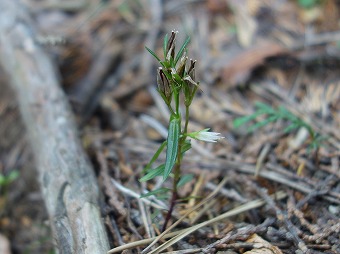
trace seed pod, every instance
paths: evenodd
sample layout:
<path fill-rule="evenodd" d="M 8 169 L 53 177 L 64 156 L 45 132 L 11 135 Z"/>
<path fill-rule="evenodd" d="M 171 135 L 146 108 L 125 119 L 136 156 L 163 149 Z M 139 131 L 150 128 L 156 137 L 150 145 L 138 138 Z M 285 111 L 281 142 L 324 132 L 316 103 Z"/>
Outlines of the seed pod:
<path fill-rule="evenodd" d="M 195 68 L 196 60 L 194 60 L 190 59 L 190 66 L 187 73 L 188 73 L 188 74 L 194 82 L 195 78 Z"/>
<path fill-rule="evenodd" d="M 169 59 L 174 59 L 175 55 L 175 44 L 176 36 L 178 32 L 176 31 L 172 31 L 172 32 L 167 44 L 166 56 L 166 60 L 169 61 L 171 60 Z"/>
<path fill-rule="evenodd" d="M 184 53 L 180 61 L 179 65 L 177 69 L 177 74 L 181 77 L 185 76 L 184 75 L 185 67 L 186 67 L 186 63 L 188 58 L 187 58 L 185 53 Z"/>
<path fill-rule="evenodd" d="M 168 79 L 164 73 L 162 67 L 159 67 L 157 71 L 157 82 L 159 91 L 164 94 L 167 98 L 170 96 L 171 96 L 171 90 L 170 83 Z"/>
<path fill-rule="evenodd" d="M 189 76 L 187 76 L 183 79 L 188 82 L 186 83 L 189 84 L 193 85 L 197 87 L 200 86 Z"/>

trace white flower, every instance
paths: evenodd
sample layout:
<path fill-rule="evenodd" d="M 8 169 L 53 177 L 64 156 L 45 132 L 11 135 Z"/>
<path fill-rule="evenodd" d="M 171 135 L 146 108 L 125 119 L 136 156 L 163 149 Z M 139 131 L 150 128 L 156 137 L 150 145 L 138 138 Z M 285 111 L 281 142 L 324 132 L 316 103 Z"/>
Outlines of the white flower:
<path fill-rule="evenodd" d="M 202 141 L 209 142 L 215 142 L 220 139 L 225 138 L 223 137 L 222 137 L 220 133 L 214 132 L 209 132 L 209 128 L 196 132 L 188 133 L 187 135 L 192 138 L 195 139 Z"/>

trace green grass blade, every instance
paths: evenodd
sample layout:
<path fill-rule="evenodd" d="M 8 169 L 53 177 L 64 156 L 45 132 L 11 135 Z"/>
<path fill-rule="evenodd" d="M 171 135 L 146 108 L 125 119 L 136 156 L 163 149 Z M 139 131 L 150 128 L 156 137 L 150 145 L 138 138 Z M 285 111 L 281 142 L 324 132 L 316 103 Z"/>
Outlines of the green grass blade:
<path fill-rule="evenodd" d="M 175 64 L 174 62 L 175 66 L 179 60 L 182 56 L 186 47 L 190 41 L 190 37 L 188 37 L 185 42 L 184 42 L 182 46 L 178 52 L 175 59 Z"/>
<path fill-rule="evenodd" d="M 158 57 L 152 50 L 145 46 L 145 47 L 149 52 L 152 56 L 154 56 L 160 63 L 161 61 Z"/>
<path fill-rule="evenodd" d="M 284 129 L 283 132 L 285 133 L 289 133 L 295 129 L 300 128 L 298 127 L 302 127 L 300 125 L 292 123 L 293 124 L 291 124 Z"/>
<path fill-rule="evenodd" d="M 172 115 L 170 121 L 168 135 L 167 140 L 167 144 L 166 159 L 163 180 L 166 180 L 170 174 L 172 170 L 172 169 L 175 164 L 177 157 L 178 146 L 180 134 L 180 119 L 177 115 Z"/>

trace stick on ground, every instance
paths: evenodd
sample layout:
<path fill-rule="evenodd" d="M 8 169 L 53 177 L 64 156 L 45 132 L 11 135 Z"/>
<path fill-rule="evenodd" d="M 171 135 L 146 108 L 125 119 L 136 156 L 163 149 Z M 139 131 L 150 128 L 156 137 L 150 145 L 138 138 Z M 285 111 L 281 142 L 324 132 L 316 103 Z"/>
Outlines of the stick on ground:
<path fill-rule="evenodd" d="M 34 153 L 39 180 L 45 203 L 48 211 L 53 234 L 59 253 L 83 253 L 100 254 L 105 253 L 109 248 L 107 237 L 102 221 L 98 204 L 99 196 L 99 190 L 93 171 L 85 154 L 80 144 L 70 108 L 62 91 L 58 85 L 57 76 L 50 60 L 34 39 L 34 27 L 22 3 L 17 0 L 0 0 L 0 63 L 7 73 L 11 84 L 15 91 L 31 145 Z"/>

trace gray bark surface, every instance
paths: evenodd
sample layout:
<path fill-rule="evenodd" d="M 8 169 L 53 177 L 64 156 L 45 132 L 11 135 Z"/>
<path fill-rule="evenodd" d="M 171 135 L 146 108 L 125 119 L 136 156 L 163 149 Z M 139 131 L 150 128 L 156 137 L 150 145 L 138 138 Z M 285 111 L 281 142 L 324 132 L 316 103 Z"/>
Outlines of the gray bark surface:
<path fill-rule="evenodd" d="M 12 87 L 16 94 L 22 115 L 35 158 L 40 185 L 48 212 L 57 249 L 61 253 L 75 253 L 102 254 L 107 252 L 109 248 L 107 236 L 101 217 L 98 203 L 99 199 L 99 190 L 93 170 L 80 144 L 73 117 L 65 96 L 58 83 L 57 75 L 49 58 L 42 49 L 35 41 L 34 27 L 25 7 L 19 0 L 0 0 L 0 63 L 8 75 Z"/>

